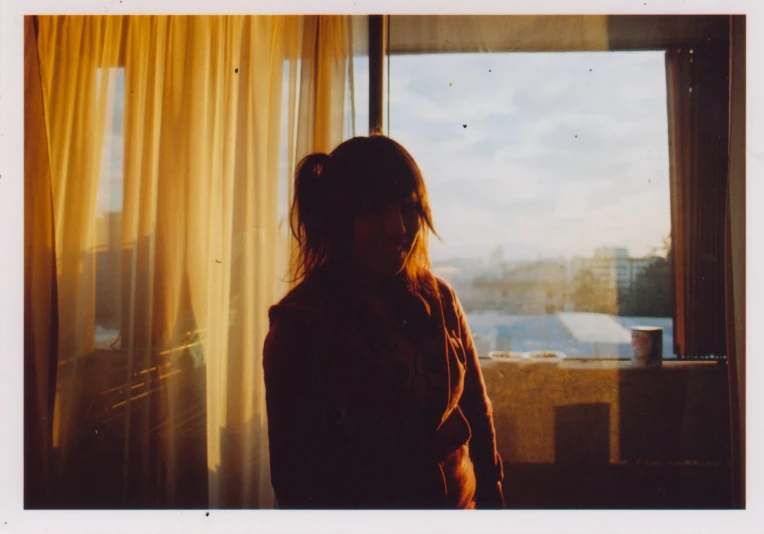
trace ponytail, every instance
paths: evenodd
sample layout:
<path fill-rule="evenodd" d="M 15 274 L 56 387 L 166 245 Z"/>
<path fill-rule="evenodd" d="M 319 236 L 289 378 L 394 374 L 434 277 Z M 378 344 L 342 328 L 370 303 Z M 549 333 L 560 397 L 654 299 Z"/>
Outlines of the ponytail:
<path fill-rule="evenodd" d="M 290 228 L 292 233 L 299 245 L 300 253 L 294 280 L 298 280 L 320 265 L 322 257 L 307 252 L 315 249 L 316 245 L 321 245 L 321 238 L 324 222 L 323 211 L 327 205 L 326 188 L 324 182 L 331 159 L 329 155 L 324 153 L 314 153 L 306 156 L 300 161 L 295 172 L 294 195 L 290 212 Z"/>

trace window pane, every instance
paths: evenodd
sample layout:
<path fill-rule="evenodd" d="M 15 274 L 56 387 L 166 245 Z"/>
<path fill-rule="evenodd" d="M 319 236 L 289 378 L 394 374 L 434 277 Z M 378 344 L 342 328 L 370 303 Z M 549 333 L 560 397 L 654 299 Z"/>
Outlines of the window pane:
<path fill-rule="evenodd" d="M 96 348 L 108 348 L 118 339 L 121 322 L 122 234 L 124 146 L 124 97 L 125 83 L 124 68 L 102 68 L 97 71 L 97 84 L 108 80 L 109 87 L 107 115 L 102 152 L 96 207 L 96 319 L 95 342 Z"/>
<path fill-rule="evenodd" d="M 630 357 L 630 328 L 636 325 L 664 327 L 664 357 L 673 354 L 669 255 L 670 217 L 668 146 L 664 52 L 644 52 L 589 52 L 394 55 L 390 67 L 390 135 L 412 151 L 427 180 L 436 227 L 444 242 L 433 239 L 431 249 L 434 271 L 453 284 L 463 303 L 481 353 L 495 351 L 559 351 L 575 357 Z"/>

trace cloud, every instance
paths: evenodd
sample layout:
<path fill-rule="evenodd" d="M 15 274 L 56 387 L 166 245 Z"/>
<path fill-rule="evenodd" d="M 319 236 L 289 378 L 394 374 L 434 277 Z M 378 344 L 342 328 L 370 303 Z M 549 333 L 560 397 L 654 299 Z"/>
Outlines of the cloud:
<path fill-rule="evenodd" d="M 490 252 L 493 243 L 512 241 L 549 250 L 578 254 L 605 244 L 626 246 L 637 251 L 658 245 L 670 227 L 668 200 L 668 162 L 664 60 L 661 52 L 609 53 L 562 53 L 405 56 L 394 56 L 391 61 L 391 135 L 409 148 L 425 174 L 439 230 L 453 249 L 473 250 L 477 243 Z"/>

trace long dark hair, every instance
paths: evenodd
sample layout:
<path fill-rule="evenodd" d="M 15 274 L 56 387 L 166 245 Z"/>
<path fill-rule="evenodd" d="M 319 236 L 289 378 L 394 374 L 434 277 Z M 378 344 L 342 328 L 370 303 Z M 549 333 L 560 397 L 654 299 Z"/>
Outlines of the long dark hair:
<path fill-rule="evenodd" d="M 357 214 L 386 206 L 411 197 L 415 197 L 420 219 L 420 232 L 406 263 L 403 274 L 408 287 L 418 296 L 438 290 L 430 271 L 428 239 L 430 231 L 436 236 L 426 189 L 422 173 L 410 153 L 399 143 L 388 137 L 377 134 L 366 137 L 354 137 L 338 145 L 330 154 L 314 153 L 302 159 L 296 169 L 294 195 L 290 213 L 290 228 L 299 245 L 299 252 L 294 269 L 294 281 L 299 281 L 323 266 L 342 265 L 348 256 L 353 222 Z"/>

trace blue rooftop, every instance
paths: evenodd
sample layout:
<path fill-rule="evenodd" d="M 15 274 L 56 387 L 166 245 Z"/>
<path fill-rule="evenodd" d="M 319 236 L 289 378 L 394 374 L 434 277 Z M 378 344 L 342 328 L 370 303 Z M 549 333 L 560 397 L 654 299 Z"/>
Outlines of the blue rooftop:
<path fill-rule="evenodd" d="M 569 357 L 631 358 L 631 328 L 635 326 L 663 327 L 663 357 L 667 359 L 675 358 L 673 347 L 673 323 L 671 317 L 624 317 L 593 313 L 569 312 L 550 315 L 512 315 L 495 312 L 473 312 L 466 315 L 480 354 L 493 350 L 528 352 L 543 350 L 563 352 Z"/>

